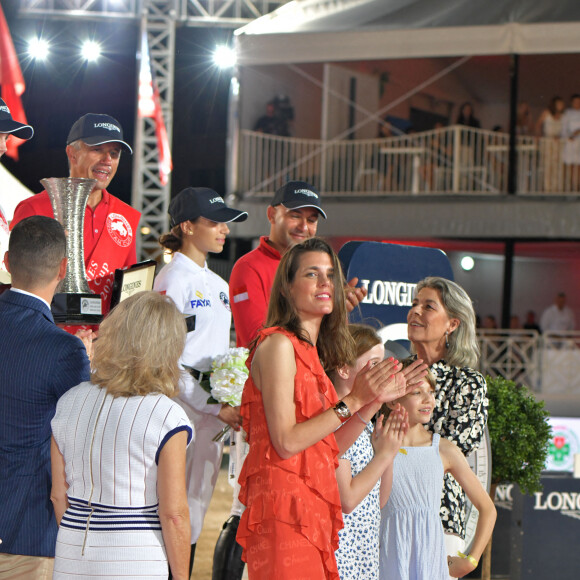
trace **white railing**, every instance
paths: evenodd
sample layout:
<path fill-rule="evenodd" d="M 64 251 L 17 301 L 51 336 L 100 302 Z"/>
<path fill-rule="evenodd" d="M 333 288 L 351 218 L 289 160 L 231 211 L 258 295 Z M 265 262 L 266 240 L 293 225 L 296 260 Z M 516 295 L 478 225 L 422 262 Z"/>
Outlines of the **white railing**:
<path fill-rule="evenodd" d="M 312 183 L 327 194 L 338 196 L 372 196 L 394 194 L 462 194 L 466 193 L 495 194 L 506 193 L 508 188 L 509 135 L 461 126 L 454 126 L 425 132 L 382 139 L 333 141 L 279 137 L 246 130 L 241 132 L 239 190 L 249 196 L 268 196 L 287 180 L 298 179 Z M 565 142 L 559 139 L 521 137 L 516 139 L 517 177 L 517 194 L 580 193 L 580 171 L 574 171 L 575 166 L 565 166 L 562 161 Z"/>
<path fill-rule="evenodd" d="M 489 330 L 479 329 L 478 336 L 481 349 L 480 366 L 481 373 L 493 376 L 499 375 L 525 385 L 538 392 L 553 394 L 580 394 L 580 332 L 576 331 L 539 333 L 532 330 L 505 330 L 499 329 Z"/>

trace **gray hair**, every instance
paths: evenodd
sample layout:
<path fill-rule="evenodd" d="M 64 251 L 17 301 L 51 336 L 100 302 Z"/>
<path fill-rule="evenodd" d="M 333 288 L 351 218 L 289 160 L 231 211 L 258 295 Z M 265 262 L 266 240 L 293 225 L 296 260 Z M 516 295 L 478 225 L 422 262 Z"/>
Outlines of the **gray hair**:
<path fill-rule="evenodd" d="M 475 314 L 471 300 L 463 288 L 454 282 L 440 277 L 428 277 L 417 283 L 416 293 L 425 288 L 430 288 L 438 291 L 444 308 L 448 316 L 459 320 L 459 327 L 448 336 L 449 345 L 445 359 L 451 366 L 475 368 L 478 363 L 480 351 L 476 335 Z"/>

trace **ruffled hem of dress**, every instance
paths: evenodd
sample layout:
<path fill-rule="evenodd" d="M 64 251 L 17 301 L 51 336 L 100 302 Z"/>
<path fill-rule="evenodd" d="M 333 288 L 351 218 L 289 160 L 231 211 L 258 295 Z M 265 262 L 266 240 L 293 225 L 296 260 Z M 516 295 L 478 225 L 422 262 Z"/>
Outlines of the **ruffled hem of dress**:
<path fill-rule="evenodd" d="M 270 451 L 275 454 L 275 450 L 269 446 L 263 450 L 265 458 L 271 461 L 269 465 L 259 465 L 255 470 L 251 462 L 255 455 L 248 455 L 242 467 L 239 477 L 240 492 L 239 499 L 243 505 L 248 505 L 247 482 L 248 478 L 260 476 L 265 480 L 270 480 L 270 473 L 278 470 L 296 476 L 316 495 L 335 508 L 342 518 L 342 508 L 338 488 L 334 474 L 338 464 L 338 450 L 333 434 L 309 448 L 309 453 L 307 457 L 300 453 L 288 459 L 283 459 L 278 456 L 272 461 Z M 328 472 L 314 466 L 325 462 L 328 456 L 320 445 L 329 446 L 331 453 L 333 469 L 328 471 L 329 477 L 321 479 L 320 475 Z M 324 489 L 330 490 L 336 488 L 335 497 L 323 496 L 319 490 Z M 330 437 L 334 445 L 330 445 L 327 441 Z"/>
<path fill-rule="evenodd" d="M 321 498 L 331 506 L 331 528 L 325 527 L 314 517 L 312 509 L 302 501 L 301 497 L 285 493 L 264 492 L 257 495 L 242 515 L 237 534 L 237 541 L 242 547 L 244 551 L 244 561 L 246 561 L 245 554 L 247 543 L 245 539 L 253 533 L 258 533 L 259 526 L 263 527 L 269 521 L 276 521 L 299 528 L 301 534 L 321 553 L 325 568 L 330 572 L 335 572 L 338 580 L 338 574 L 336 566 L 335 552 L 338 548 L 339 537 L 338 533 L 342 523 L 342 513 L 340 507 L 324 498 Z"/>

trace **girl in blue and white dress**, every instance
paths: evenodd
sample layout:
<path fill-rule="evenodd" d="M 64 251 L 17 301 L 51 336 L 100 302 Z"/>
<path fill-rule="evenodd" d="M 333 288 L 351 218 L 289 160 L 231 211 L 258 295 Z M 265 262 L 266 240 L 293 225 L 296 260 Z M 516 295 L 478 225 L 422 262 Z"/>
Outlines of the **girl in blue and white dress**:
<path fill-rule="evenodd" d="M 393 413 L 387 422 L 379 424 L 375 430 L 371 421 L 381 403 L 369 405 L 362 409 L 351 418 L 352 424 L 343 426 L 362 431 L 355 442 L 340 459 L 336 474 L 342 506 L 344 526 L 339 533 L 339 548 L 335 554 L 341 580 L 377 580 L 379 576 L 380 477 L 398 450 L 398 432 L 405 427 L 404 414 Z M 350 324 L 349 331 L 355 342 L 357 359 L 352 366 L 346 365 L 337 369 L 330 375 L 339 397 L 344 397 L 351 392 L 356 374 L 384 359 L 384 347 L 380 338 L 372 327 L 361 324 Z M 420 360 L 402 373 L 400 364 L 393 359 L 392 363 L 397 383 L 416 380 L 427 370 Z"/>
<path fill-rule="evenodd" d="M 430 421 L 435 404 L 436 380 L 430 371 L 426 377 L 403 397 L 392 403 L 386 403 L 386 411 L 396 409 L 399 404 L 408 414 L 408 430 L 397 432 L 404 435 L 400 439 L 401 449 L 383 475 L 381 485 L 380 577 L 402 580 L 444 580 L 449 577 L 462 577 L 475 569 L 479 559 L 492 533 L 496 517 L 496 512 L 493 502 L 469 466 L 461 451 L 450 441 L 427 430 L 424 426 Z M 461 486 L 472 503 L 480 512 L 474 540 L 469 555 L 458 552 L 457 556 L 446 556 L 443 527 L 439 515 L 444 473 L 451 473 Z M 413 359 L 404 359 L 403 366 L 412 364 Z"/>

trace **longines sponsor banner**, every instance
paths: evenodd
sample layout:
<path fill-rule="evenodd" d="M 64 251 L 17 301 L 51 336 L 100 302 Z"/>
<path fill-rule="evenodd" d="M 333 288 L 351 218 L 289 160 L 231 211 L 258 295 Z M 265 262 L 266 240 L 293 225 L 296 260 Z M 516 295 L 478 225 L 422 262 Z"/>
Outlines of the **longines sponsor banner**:
<path fill-rule="evenodd" d="M 511 511 L 513 502 L 512 493 L 514 486 L 513 484 L 501 484 L 496 487 L 494 502 L 496 507 L 504 509 Z"/>
<path fill-rule="evenodd" d="M 578 539 L 580 535 L 580 479 L 574 479 L 568 476 L 561 477 L 545 475 L 541 478 L 543 489 L 532 496 L 523 496 L 513 490 L 513 507 L 511 520 L 512 538 L 510 577 L 522 580 L 555 579 L 574 579 L 579 577 L 580 561 L 580 553 L 578 549 Z"/>
<path fill-rule="evenodd" d="M 348 242 L 340 249 L 339 256 L 345 270 L 346 279 L 359 278 L 359 284 L 367 289 L 368 295 L 360 304 L 360 312 L 356 308 L 351 317 L 352 321 L 375 319 L 380 321 L 383 326 L 406 322 L 407 313 L 412 303 L 414 290 L 418 281 L 428 276 L 441 276 L 453 280 L 453 273 L 447 257 L 441 250 L 436 249 L 376 242 Z"/>

